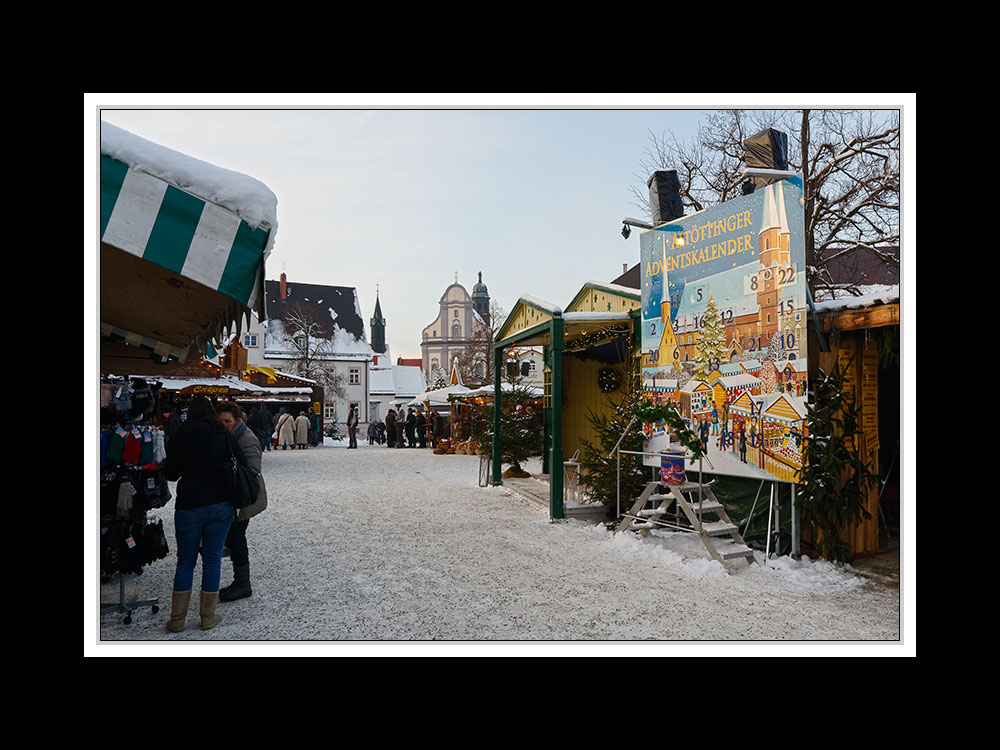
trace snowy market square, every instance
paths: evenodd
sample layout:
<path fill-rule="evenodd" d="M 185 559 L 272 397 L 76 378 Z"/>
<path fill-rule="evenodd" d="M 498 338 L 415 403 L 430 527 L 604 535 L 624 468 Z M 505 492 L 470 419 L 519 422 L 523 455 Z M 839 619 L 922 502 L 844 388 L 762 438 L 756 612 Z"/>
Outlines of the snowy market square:
<path fill-rule="evenodd" d="M 311 655 L 447 654 L 451 648 L 492 655 L 593 653 L 602 647 L 714 655 L 719 644 L 752 654 L 915 655 L 913 218 L 902 213 L 915 95 L 836 95 L 828 107 L 762 106 L 753 95 L 729 104 L 588 107 L 552 94 L 561 106 L 459 102 L 379 107 L 318 95 L 319 107 L 246 106 L 237 94 L 177 95 L 163 108 L 133 103 L 134 94 L 85 94 L 85 398 L 85 656 L 305 653 Z"/>
<path fill-rule="evenodd" d="M 683 533 L 658 532 L 644 540 L 614 534 L 602 525 L 573 520 L 551 523 L 546 509 L 503 487 L 477 487 L 479 457 L 363 445 L 348 451 L 343 443 L 300 451 L 265 452 L 263 467 L 273 505 L 252 522 L 249 536 L 253 566 L 253 597 L 219 606 L 224 621 L 207 632 L 190 625 L 179 635 L 165 632 L 166 611 L 137 610 L 130 625 L 110 616 L 101 620 L 101 641 L 176 642 L 180 641 L 403 642 L 611 642 L 615 641 L 864 642 L 872 645 L 900 637 L 899 586 L 865 575 L 862 570 L 818 560 L 779 558 L 729 573 L 707 555 L 700 542 Z M 127 580 L 128 593 L 140 599 L 164 599 L 173 571 L 168 559 Z M 102 600 L 115 599 L 118 582 L 114 579 L 101 585 Z M 171 512 L 158 513 L 171 540 Z"/>

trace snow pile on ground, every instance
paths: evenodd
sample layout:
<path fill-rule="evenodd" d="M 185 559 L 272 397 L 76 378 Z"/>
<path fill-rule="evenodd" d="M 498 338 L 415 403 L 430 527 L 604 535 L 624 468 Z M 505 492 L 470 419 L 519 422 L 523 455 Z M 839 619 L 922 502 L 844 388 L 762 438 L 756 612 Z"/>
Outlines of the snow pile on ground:
<path fill-rule="evenodd" d="M 505 487 L 478 487 L 478 456 L 435 455 L 428 449 L 394 449 L 364 444 L 356 451 L 328 441 L 327 446 L 301 451 L 271 451 L 263 456 L 270 507 L 249 524 L 253 597 L 218 606 L 224 621 L 213 630 L 199 631 L 195 603 L 184 633 L 166 633 L 174 554 L 126 580 L 126 596 L 160 600 L 161 611 L 137 610 L 128 626 L 117 613 L 99 617 L 99 644 L 207 641 L 236 644 L 247 642 L 375 645 L 387 642 L 473 644 L 564 643 L 859 643 L 898 644 L 900 635 L 899 590 L 869 582 L 850 568 L 821 561 L 758 558 L 758 565 L 734 562 L 729 573 L 709 556 L 696 536 L 679 532 L 653 531 L 645 539 L 576 520 L 551 522 L 546 511 Z M 173 503 L 150 514 L 162 519 L 173 552 Z M 101 584 L 100 602 L 118 601 L 118 578 Z M 231 565 L 223 560 L 223 585 L 231 581 Z"/>

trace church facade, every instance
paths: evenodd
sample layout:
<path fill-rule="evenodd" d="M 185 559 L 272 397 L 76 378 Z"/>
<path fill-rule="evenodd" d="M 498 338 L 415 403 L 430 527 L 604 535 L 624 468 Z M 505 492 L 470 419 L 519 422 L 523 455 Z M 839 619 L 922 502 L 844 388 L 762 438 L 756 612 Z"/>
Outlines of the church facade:
<path fill-rule="evenodd" d="M 471 378 L 482 380 L 486 378 L 487 364 L 483 358 L 476 356 L 476 351 L 484 339 L 482 330 L 477 337 L 477 330 L 489 328 L 490 300 L 488 290 L 479 271 L 479 280 L 474 286 L 471 294 L 458 281 L 457 272 L 454 282 L 446 288 L 440 298 L 437 317 L 423 329 L 421 345 L 423 373 L 430 387 L 441 381 L 447 381 L 454 365 L 458 364 L 461 370 L 468 368 Z"/>

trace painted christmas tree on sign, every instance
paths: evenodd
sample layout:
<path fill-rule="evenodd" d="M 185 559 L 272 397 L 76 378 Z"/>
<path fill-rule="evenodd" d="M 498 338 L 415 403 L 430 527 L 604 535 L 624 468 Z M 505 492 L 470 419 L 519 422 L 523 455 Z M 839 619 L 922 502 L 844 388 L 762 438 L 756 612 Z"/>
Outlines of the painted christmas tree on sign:
<path fill-rule="evenodd" d="M 801 471 L 806 421 L 807 336 L 806 284 L 801 179 L 793 178 L 773 183 L 757 191 L 644 232 L 640 237 L 642 286 L 642 373 L 644 397 L 655 405 L 672 405 L 691 429 L 708 441 L 706 472 L 796 482 Z M 646 425 L 648 451 L 666 450 L 669 441 L 661 425 Z"/>

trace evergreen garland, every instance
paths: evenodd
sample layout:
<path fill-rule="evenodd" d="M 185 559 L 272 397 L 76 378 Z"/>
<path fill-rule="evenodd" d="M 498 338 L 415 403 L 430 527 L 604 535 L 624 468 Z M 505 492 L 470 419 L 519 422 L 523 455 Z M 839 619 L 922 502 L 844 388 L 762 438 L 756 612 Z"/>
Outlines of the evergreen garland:
<path fill-rule="evenodd" d="M 706 446 L 693 430 L 689 428 L 675 408 L 669 405 L 653 405 L 647 398 L 634 408 L 634 414 L 644 422 L 655 424 L 664 422 L 678 442 L 691 452 L 691 459 L 695 461 L 707 454 Z"/>
<path fill-rule="evenodd" d="M 844 372 L 835 364 L 830 376 L 821 371 L 821 377 L 814 385 L 814 405 L 808 406 L 807 433 L 804 454 L 805 464 L 801 474 L 798 494 L 803 523 L 812 523 L 821 533 L 821 553 L 825 559 L 846 561 L 850 555 L 850 546 L 840 538 L 840 530 L 862 519 L 870 519 L 871 515 L 864 506 L 869 491 L 877 478 L 861 455 L 863 438 L 860 428 L 860 410 L 853 397 L 844 390 Z"/>

